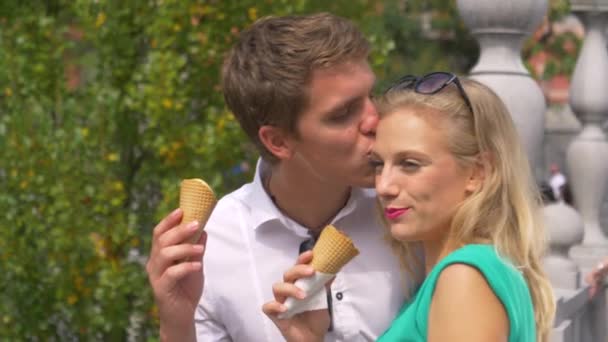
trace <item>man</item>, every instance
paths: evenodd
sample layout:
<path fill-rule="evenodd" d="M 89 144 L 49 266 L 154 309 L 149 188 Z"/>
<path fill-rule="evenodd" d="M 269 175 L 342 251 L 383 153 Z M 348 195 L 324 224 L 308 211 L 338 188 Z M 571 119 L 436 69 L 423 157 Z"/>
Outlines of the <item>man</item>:
<path fill-rule="evenodd" d="M 566 178 L 563 173 L 562 174 L 558 165 L 553 162 L 550 166 L 551 177 L 550 178 L 549 183 L 553 191 L 554 196 L 556 200 L 560 201 L 564 201 L 564 190 L 566 186 L 567 182 Z"/>
<path fill-rule="evenodd" d="M 196 246 L 184 243 L 197 226 L 178 226 L 181 213 L 177 210 L 162 221 L 155 229 L 152 250 L 147 267 L 159 309 L 162 339 L 169 340 L 230 341 L 278 341 L 283 339 L 274 325 L 262 312 L 261 306 L 273 297 L 272 286 L 296 260 L 302 243 L 331 223 L 349 235 L 361 253 L 336 276 L 328 293 L 328 304 L 333 318 L 329 340 L 344 341 L 375 340 L 387 328 L 403 302 L 407 288 L 397 260 L 383 240 L 384 231 L 375 212 L 375 193 L 360 188 L 373 186 L 373 171 L 366 158 L 371 147 L 378 118 L 369 96 L 375 79 L 367 61 L 369 50 L 368 42 L 351 22 L 329 14 L 262 18 L 241 35 L 225 62 L 223 73 L 223 88 L 226 101 L 248 136 L 261 153 L 254 180 L 220 200 L 205 228 L 208 236 L 204 261 L 204 291 L 201 298 L 203 273 L 200 261 L 205 241 Z"/>

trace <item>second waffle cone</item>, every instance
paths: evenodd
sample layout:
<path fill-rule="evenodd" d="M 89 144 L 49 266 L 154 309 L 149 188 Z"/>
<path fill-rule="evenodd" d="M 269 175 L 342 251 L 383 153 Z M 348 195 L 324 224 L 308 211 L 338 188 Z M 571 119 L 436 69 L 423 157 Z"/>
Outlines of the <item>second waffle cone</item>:
<path fill-rule="evenodd" d="M 332 225 L 328 225 L 321 233 L 318 240 L 313 248 L 313 259 L 311 264 L 315 270 L 324 273 L 335 274 L 346 264 L 360 252 L 357 249 L 350 238 L 341 232 Z"/>

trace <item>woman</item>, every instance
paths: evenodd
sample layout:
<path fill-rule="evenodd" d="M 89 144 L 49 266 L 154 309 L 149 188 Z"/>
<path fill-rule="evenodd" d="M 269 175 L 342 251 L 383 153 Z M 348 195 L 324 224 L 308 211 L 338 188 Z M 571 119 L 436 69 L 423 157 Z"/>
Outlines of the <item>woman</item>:
<path fill-rule="evenodd" d="M 376 171 L 376 188 L 380 204 L 390 235 L 391 246 L 402 256 L 409 270 L 414 268 L 410 252 L 414 243 L 422 244 L 425 256 L 423 265 L 427 276 L 379 341 L 546 341 L 551 327 L 555 308 L 550 284 L 540 268 L 540 257 L 545 246 L 543 226 L 540 217 L 540 197 L 530 174 L 530 168 L 507 109 L 502 102 L 490 89 L 472 80 L 460 80 L 450 73 L 438 72 L 421 77 L 406 76 L 389 89 L 377 103 L 381 117 L 377 130 L 377 138 L 370 159 Z M 322 340 L 328 318 L 323 312 L 311 312 L 286 320 L 275 319 L 284 308 L 281 304 L 286 296 L 302 296 L 292 283 L 294 279 L 311 273 L 306 265 L 298 265 L 285 274 L 285 282 L 274 286 L 275 301 L 265 304 L 263 310 L 277 325 L 287 339 Z M 312 257 L 308 254 L 300 257 L 300 262 L 305 263 Z"/>

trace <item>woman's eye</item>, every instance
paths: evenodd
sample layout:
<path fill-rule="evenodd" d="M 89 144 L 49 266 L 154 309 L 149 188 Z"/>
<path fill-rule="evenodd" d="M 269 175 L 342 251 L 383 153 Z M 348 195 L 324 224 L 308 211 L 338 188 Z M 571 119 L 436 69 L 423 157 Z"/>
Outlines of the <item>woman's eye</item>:
<path fill-rule="evenodd" d="M 420 168 L 420 164 L 418 162 L 411 160 L 405 159 L 400 162 L 400 166 L 403 168 L 407 171 L 415 171 L 419 169 Z"/>
<path fill-rule="evenodd" d="M 382 162 L 378 160 L 374 160 L 370 159 L 368 162 L 371 167 L 377 172 L 379 172 L 381 171 L 383 166 L 383 162 Z"/>

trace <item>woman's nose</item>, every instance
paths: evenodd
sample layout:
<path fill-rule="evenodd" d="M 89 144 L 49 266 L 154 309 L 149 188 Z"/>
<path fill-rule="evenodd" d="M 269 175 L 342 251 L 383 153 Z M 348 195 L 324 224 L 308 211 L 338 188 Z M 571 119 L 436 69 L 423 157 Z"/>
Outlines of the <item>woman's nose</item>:
<path fill-rule="evenodd" d="M 397 196 L 399 189 L 397 185 L 392 178 L 390 170 L 384 168 L 382 172 L 376 176 L 376 190 L 378 195 L 384 198 L 389 198 Z"/>

